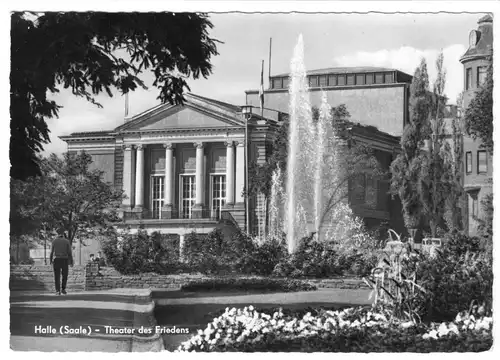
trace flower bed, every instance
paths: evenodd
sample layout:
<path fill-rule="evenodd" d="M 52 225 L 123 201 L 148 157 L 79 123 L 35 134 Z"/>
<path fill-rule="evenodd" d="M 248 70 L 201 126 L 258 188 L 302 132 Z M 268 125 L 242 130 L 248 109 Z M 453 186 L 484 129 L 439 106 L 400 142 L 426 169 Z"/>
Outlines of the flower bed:
<path fill-rule="evenodd" d="M 259 352 L 265 351 L 288 352 L 297 351 L 306 352 L 476 352 L 488 350 L 492 345 L 492 317 L 476 319 L 472 316 L 457 316 L 454 322 L 428 325 L 391 320 L 384 313 L 378 313 L 366 308 L 350 308 L 340 311 L 322 310 L 313 316 L 310 312 L 300 317 L 293 313 L 285 314 L 281 310 L 273 312 L 258 311 L 251 306 L 243 309 L 227 308 L 225 312 L 210 323 L 205 330 L 198 330 L 198 334 L 180 346 L 177 351 L 201 351 L 205 352 L 218 351 Z"/>
<path fill-rule="evenodd" d="M 307 291 L 317 290 L 317 286 L 304 282 L 295 280 L 281 279 L 253 278 L 244 278 L 240 279 L 236 278 L 221 278 L 217 279 L 212 279 L 196 281 L 191 282 L 181 287 L 181 291 L 250 291 L 271 292 L 275 291 L 284 292 Z"/>

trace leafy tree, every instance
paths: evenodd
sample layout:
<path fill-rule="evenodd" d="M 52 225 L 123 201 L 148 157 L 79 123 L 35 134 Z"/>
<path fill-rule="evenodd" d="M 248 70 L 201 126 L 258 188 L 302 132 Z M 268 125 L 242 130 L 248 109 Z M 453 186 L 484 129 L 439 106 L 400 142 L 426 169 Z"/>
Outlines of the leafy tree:
<path fill-rule="evenodd" d="M 423 213 L 429 225 L 432 237 L 436 237 L 439 226 L 443 227 L 443 222 L 446 210 L 447 201 L 451 195 L 452 187 L 457 184 L 453 181 L 453 160 L 450 142 L 446 139 L 447 133 L 445 126 L 444 120 L 446 101 L 444 94 L 444 90 L 446 81 L 446 71 L 443 66 L 444 57 L 442 51 L 436 60 L 437 77 L 434 84 L 432 95 L 430 127 L 432 132 L 427 150 L 421 154 L 419 179 L 417 187 L 422 207 Z M 453 201 L 459 201 L 456 197 Z"/>
<path fill-rule="evenodd" d="M 31 177 L 24 181 L 11 179 L 11 235 L 20 235 L 24 233 L 37 231 L 42 228 L 47 232 L 57 232 L 72 241 L 80 235 L 99 234 L 105 234 L 111 230 L 111 225 L 119 220 L 117 213 L 123 198 L 122 190 L 117 190 L 110 184 L 103 182 L 103 171 L 91 169 L 92 157 L 88 154 L 83 152 L 78 154 L 66 153 L 61 158 L 53 154 L 49 157 L 40 160 L 41 176 Z"/>
<path fill-rule="evenodd" d="M 493 154 L 493 61 L 488 68 L 485 82 L 481 85 L 480 89 L 476 92 L 475 96 L 469 104 L 465 112 L 465 125 L 467 133 L 471 135 L 475 139 L 479 138 L 481 141 L 481 146 Z"/>
<path fill-rule="evenodd" d="M 419 196 L 417 185 L 421 168 L 421 156 L 424 145 L 424 141 L 430 134 L 430 129 L 428 125 L 432 100 L 429 91 L 429 81 L 426 62 L 423 58 L 420 64 L 415 71 L 410 89 L 410 113 L 409 120 L 404 129 L 401 140 L 401 152 L 391 164 L 391 178 L 390 189 L 393 196 L 398 195 L 401 200 L 404 220 L 407 228 L 416 228 L 420 226 L 422 219 L 422 205 Z"/>
<path fill-rule="evenodd" d="M 189 89 L 186 78 L 208 77 L 212 72 L 211 57 L 218 54 L 216 46 L 217 40 L 210 38 L 208 32 L 213 26 L 206 14 L 178 13 L 103 13 L 95 12 L 77 13 L 73 12 L 32 14 L 18 12 L 11 15 L 11 140 L 10 144 L 11 178 L 22 179 L 42 174 L 37 155 L 50 140 L 46 119 L 58 116 L 60 106 L 54 101 L 48 99 L 48 94 L 58 92 L 60 87 L 70 89 L 75 96 L 82 97 L 101 108 L 95 97 L 104 91 L 111 97 L 113 87 L 123 94 L 145 86 L 139 75 L 148 68 L 155 76 L 154 86 L 160 89 L 159 98 L 161 102 L 182 103 L 184 89 Z"/>
<path fill-rule="evenodd" d="M 464 229 L 463 217 L 464 197 L 465 193 L 462 184 L 464 168 L 463 167 L 463 134 L 460 117 L 463 101 L 463 92 L 457 98 L 457 114 L 454 114 L 452 119 L 451 126 L 452 133 L 451 141 L 452 162 L 451 169 L 452 173 L 450 187 L 450 193 L 447 199 L 445 219 L 449 229 L 456 229 L 460 231 Z"/>

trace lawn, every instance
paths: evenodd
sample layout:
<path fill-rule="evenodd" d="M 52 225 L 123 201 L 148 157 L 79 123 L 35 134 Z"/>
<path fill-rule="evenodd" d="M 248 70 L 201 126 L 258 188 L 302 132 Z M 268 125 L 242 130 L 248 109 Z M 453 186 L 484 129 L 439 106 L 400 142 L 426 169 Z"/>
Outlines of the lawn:
<path fill-rule="evenodd" d="M 166 348 L 170 351 L 174 350 L 184 341 L 188 339 L 199 329 L 204 329 L 207 323 L 211 321 L 216 313 L 222 311 L 227 307 L 244 307 L 250 305 L 260 309 L 282 307 L 286 309 L 301 309 L 311 307 L 318 308 L 325 307 L 332 308 L 340 308 L 358 305 L 370 305 L 372 301 L 368 300 L 370 290 L 319 289 L 315 291 L 285 293 L 230 292 L 194 292 L 172 291 L 156 291 L 152 293 L 156 304 L 155 315 L 158 325 L 164 326 L 189 327 L 191 334 L 183 335 L 170 335 L 166 334 L 163 336 Z"/>

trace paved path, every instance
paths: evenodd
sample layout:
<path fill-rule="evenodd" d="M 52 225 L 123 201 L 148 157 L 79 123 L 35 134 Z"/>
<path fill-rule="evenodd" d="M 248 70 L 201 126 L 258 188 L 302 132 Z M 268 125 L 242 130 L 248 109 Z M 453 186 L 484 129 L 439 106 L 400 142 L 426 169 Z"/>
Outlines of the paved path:
<path fill-rule="evenodd" d="M 138 328 L 149 328 L 155 324 L 153 316 L 154 304 L 149 290 L 119 289 L 118 290 L 74 293 L 64 296 L 59 296 L 41 292 L 11 292 L 10 301 L 11 306 L 10 311 L 11 349 L 25 351 L 102 351 L 111 352 L 122 351 L 161 350 L 162 345 L 158 335 L 138 334 Z M 157 349 L 159 343 L 161 347 Z"/>

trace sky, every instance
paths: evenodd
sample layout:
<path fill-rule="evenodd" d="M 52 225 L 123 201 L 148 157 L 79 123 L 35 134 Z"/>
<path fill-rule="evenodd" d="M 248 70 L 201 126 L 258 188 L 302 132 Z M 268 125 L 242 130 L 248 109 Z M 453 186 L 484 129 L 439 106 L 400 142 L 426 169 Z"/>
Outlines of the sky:
<path fill-rule="evenodd" d="M 242 106 L 245 101 L 245 90 L 258 89 L 260 82 L 261 61 L 265 60 L 264 73 L 266 89 L 268 73 L 269 42 L 272 37 L 271 75 L 288 72 L 293 49 L 299 35 L 303 35 L 305 47 L 305 63 L 307 70 L 339 66 L 378 66 L 394 68 L 412 75 L 423 56 L 427 61 L 431 84 L 435 76 L 435 60 L 441 49 L 444 54 L 444 64 L 447 71 L 447 81 L 445 91 L 451 103 L 455 103 L 457 96 L 463 89 L 463 69 L 459 59 L 468 48 L 468 33 L 477 27 L 477 20 L 485 14 L 480 13 L 396 14 L 313 14 L 295 13 L 273 14 L 211 13 L 210 17 L 214 26 L 209 35 L 221 41 L 218 47 L 219 55 L 212 58 L 213 72 L 208 79 L 189 80 L 188 83 L 193 93 Z M 45 146 L 45 154 L 66 152 L 66 144 L 57 137 L 79 131 L 111 130 L 124 122 L 124 98 L 118 92 L 111 98 L 106 95 L 96 97 L 104 108 L 99 108 L 83 99 L 74 97 L 69 91 L 62 89 L 59 94 L 49 95 L 62 107 L 58 118 L 47 120 L 51 134 L 51 143 Z M 149 87 L 148 91 L 137 90 L 129 96 L 129 114 L 134 115 L 159 104 L 157 97 L 160 90 L 151 86 L 153 77 L 149 72 L 141 76 Z"/>

